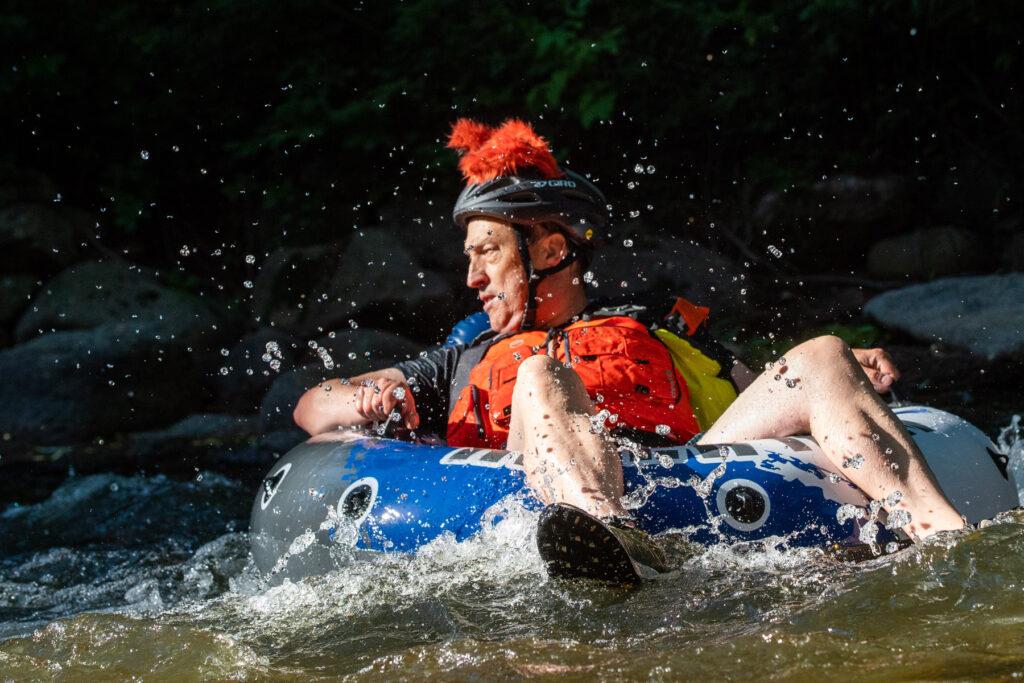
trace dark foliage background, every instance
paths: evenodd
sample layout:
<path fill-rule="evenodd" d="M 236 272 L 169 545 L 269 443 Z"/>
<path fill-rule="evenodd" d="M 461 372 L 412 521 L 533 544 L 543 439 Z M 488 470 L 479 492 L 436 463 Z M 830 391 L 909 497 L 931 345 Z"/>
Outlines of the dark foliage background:
<path fill-rule="evenodd" d="M 494 122 L 511 115 L 529 117 L 553 143 L 560 158 L 596 176 L 620 213 L 640 209 L 664 230 L 679 230 L 690 219 L 686 234 L 728 251 L 746 245 L 763 254 L 749 206 L 767 190 L 792 188 L 842 174 L 896 173 L 912 179 L 915 222 L 958 223 L 992 246 L 1019 225 L 1024 141 L 1021 125 L 1021 12 L 1017 3 L 807 0 L 760 3 L 700 0 L 623 3 L 568 1 L 537 3 L 436 0 L 362 3 L 237 1 L 134 3 L 14 2 L 0 10 L 2 163 L 6 168 L 39 170 L 54 180 L 63 201 L 97 212 L 102 243 L 154 265 L 172 263 L 181 245 L 252 247 L 343 238 L 353 227 L 377 221 L 376 207 L 399 200 L 432 217 L 438 231 L 459 178 L 441 140 L 455 116 L 470 115 Z M 630 192 L 634 164 L 653 165 L 659 171 Z M 221 278 L 227 288 L 240 287 L 241 278 Z"/>

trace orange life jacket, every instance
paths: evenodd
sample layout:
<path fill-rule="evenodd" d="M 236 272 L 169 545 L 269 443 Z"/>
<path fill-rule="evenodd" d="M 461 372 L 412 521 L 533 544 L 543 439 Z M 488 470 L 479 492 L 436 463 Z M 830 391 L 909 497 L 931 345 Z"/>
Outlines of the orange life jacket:
<path fill-rule="evenodd" d="M 520 364 L 531 355 L 544 354 L 570 365 L 579 376 L 599 410 L 606 409 L 618 418 L 611 427 L 623 426 L 647 432 L 664 432 L 663 424 L 668 427 L 667 438 L 683 443 L 699 431 L 685 381 L 681 379 L 665 346 L 651 335 L 643 324 L 623 315 L 576 322 L 558 330 L 522 332 L 494 341 L 470 372 L 468 384 L 462 388 L 448 416 L 447 442 L 453 446 L 503 448 L 507 442 L 512 406 L 512 394 Z"/>

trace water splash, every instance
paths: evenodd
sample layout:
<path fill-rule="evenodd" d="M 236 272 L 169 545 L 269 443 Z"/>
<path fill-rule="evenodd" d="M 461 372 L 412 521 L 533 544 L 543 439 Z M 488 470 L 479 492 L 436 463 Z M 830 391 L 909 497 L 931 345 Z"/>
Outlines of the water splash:
<path fill-rule="evenodd" d="M 1018 499 L 1024 502 L 1024 428 L 1021 424 L 1021 415 L 1014 414 L 1012 418 L 1010 424 L 1001 429 L 996 441 L 997 450 L 1008 458 L 1008 468 L 1018 489 Z"/>

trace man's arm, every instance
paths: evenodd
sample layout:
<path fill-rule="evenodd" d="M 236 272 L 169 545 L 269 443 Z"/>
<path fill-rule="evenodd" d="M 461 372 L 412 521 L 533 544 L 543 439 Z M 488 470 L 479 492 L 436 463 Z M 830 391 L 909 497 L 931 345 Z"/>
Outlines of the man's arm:
<path fill-rule="evenodd" d="M 378 420 L 385 420 L 393 410 L 398 410 L 404 418 L 405 427 L 415 429 L 419 424 L 419 418 L 412 393 L 402 372 L 395 368 L 387 368 L 366 373 L 352 378 L 346 383 L 336 379 L 325 382 L 305 392 L 297 403 L 293 413 L 293 419 L 298 426 L 312 435 L 323 433 L 342 427 L 366 425 Z"/>

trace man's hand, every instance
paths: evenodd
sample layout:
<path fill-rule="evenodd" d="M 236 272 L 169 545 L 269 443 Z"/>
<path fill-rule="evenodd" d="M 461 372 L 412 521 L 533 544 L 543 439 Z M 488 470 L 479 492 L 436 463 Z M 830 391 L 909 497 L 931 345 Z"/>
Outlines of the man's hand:
<path fill-rule="evenodd" d="M 406 382 L 382 377 L 376 377 L 362 380 L 354 396 L 355 408 L 357 413 L 368 420 L 387 420 L 389 415 L 396 410 L 403 416 L 405 428 L 412 430 L 418 428 L 420 421 L 412 392 Z"/>
<path fill-rule="evenodd" d="M 900 378 L 900 373 L 891 356 L 881 348 L 871 349 L 851 349 L 854 355 L 864 370 L 876 391 L 881 394 L 887 393 L 895 381 Z"/>

